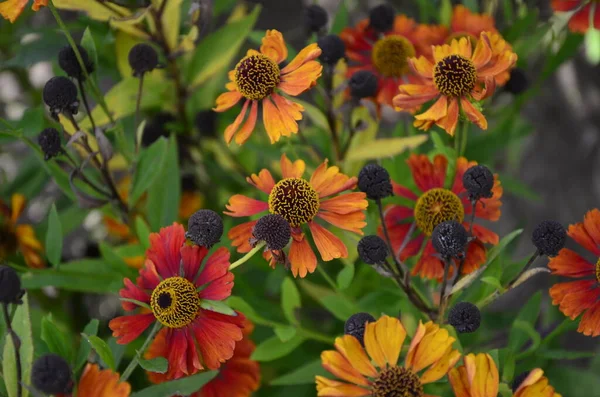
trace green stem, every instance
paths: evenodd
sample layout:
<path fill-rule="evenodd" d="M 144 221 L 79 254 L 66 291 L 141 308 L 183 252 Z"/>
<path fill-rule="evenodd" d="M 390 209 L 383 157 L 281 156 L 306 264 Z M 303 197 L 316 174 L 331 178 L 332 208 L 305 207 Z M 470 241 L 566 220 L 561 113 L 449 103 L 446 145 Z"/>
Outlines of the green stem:
<path fill-rule="evenodd" d="M 244 263 L 248 260 L 261 249 L 266 245 L 266 242 L 262 241 L 261 242 L 257 244 L 254 248 L 241 258 L 236 261 L 229 266 L 229 271 L 230 271 L 236 268 Z"/>
<path fill-rule="evenodd" d="M 461 144 L 460 149 L 459 156 L 463 156 L 465 153 L 467 145 L 469 128 L 469 122 L 464 121 L 462 125 L 463 131 L 462 130 Z"/>
<path fill-rule="evenodd" d="M 336 284 L 333 280 L 321 266 L 317 266 L 317 269 L 318 271 L 328 284 L 329 284 L 335 292 L 336 290 L 337 292 L 338 288 Z"/>
<path fill-rule="evenodd" d="M 139 363 L 140 358 L 150 343 L 154 338 L 158 332 L 161 328 L 161 324 L 157 321 L 151 331 L 141 348 L 136 353 L 136 354 L 121 376 L 120 381 L 122 382 L 126 381 L 131 374 L 135 369 Z"/>

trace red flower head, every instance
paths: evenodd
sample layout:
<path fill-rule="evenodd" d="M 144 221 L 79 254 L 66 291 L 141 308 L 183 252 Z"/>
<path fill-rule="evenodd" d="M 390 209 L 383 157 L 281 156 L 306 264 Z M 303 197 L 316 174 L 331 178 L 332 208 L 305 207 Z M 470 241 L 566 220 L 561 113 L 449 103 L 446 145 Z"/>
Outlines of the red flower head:
<path fill-rule="evenodd" d="M 242 340 L 242 330 L 245 319 L 242 314 L 228 315 L 210 310 L 215 301 L 221 301 L 230 296 L 234 277 L 229 271 L 229 252 L 223 247 L 217 250 L 203 263 L 208 251 L 205 247 L 185 245 L 185 231 L 181 224 L 174 224 L 150 235 L 151 246 L 146 253 L 146 261 L 135 284 L 130 279 L 125 279 L 125 288 L 120 291 L 123 307 L 127 312 L 142 308 L 139 313 L 115 318 L 109 324 L 118 343 L 126 344 L 134 340 L 156 320 L 164 326 L 149 348 L 169 360 L 169 369 L 165 375 L 169 380 L 196 373 L 204 368 L 215 369 L 232 357 L 236 341 Z"/>
<path fill-rule="evenodd" d="M 568 226 L 568 234 L 576 242 L 595 257 L 594 261 L 589 261 L 571 249 L 563 248 L 556 257 L 550 259 L 549 266 L 553 274 L 577 279 L 577 281 L 559 283 L 551 287 L 549 292 L 554 305 L 559 305 L 559 309 L 567 316 L 574 319 L 583 313 L 577 332 L 594 337 L 600 335 L 600 215 L 599 209 L 593 209 L 586 214 L 583 222 Z"/>
<path fill-rule="evenodd" d="M 434 228 L 441 222 L 452 220 L 461 221 L 468 231 L 470 226 L 466 221 L 473 212 L 473 208 L 464 189 L 462 179 L 466 170 L 478 163 L 459 157 L 456 164 L 456 172 L 450 190 L 444 186 L 448 169 L 448 159 L 441 155 L 436 155 L 432 161 L 425 155 L 412 154 L 407 161 L 418 189 L 416 193 L 407 188 L 392 182 L 395 195 L 408 199 L 412 202 L 409 206 L 399 205 L 389 206 L 385 212 L 385 223 L 388 229 L 395 255 L 402 260 L 418 255 L 425 240 L 423 252 L 412 271 L 412 275 L 418 275 L 424 278 L 441 280 L 444 271 L 443 262 L 437 257 L 430 238 Z M 462 271 L 464 275 L 470 273 L 486 262 L 486 249 L 483 243 L 498 244 L 499 238 L 497 234 L 478 224 L 473 224 L 473 234 L 477 238 L 469 243 Z M 492 221 L 498 220 L 500 216 L 501 197 L 503 190 L 498 179 L 494 176 L 493 196 L 488 199 L 482 199 L 477 202 L 475 210 L 475 217 Z M 415 222 L 418 232 L 415 236 L 407 236 L 411 226 L 411 221 Z M 400 253 L 405 237 L 409 241 Z"/>
<path fill-rule="evenodd" d="M 579 33 L 586 33 L 590 26 L 590 21 L 593 20 L 594 28 L 600 29 L 600 3 L 596 0 L 552 0 L 552 8 L 556 11 L 562 12 L 575 11 L 569 21 L 569 28 L 572 32 Z"/>
<path fill-rule="evenodd" d="M 351 178 L 339 172 L 339 167 L 329 167 L 326 160 L 316 169 L 309 180 L 304 179 L 305 163 L 301 159 L 292 163 L 284 154 L 280 162 L 283 179 L 276 183 L 269 170 L 264 169 L 248 178 L 248 182 L 269 196 L 267 201 L 256 200 L 242 195 L 235 195 L 230 198 L 226 214 L 235 217 L 250 216 L 268 211 L 273 214 L 278 214 L 286 220 L 292 229 L 292 242 L 287 256 L 294 276 L 304 277 L 316 269 L 317 259 L 302 229 L 302 225 L 307 225 L 323 261 L 329 261 L 336 258 L 344 258 L 348 256 L 347 248 L 341 240 L 315 221 L 317 217 L 337 227 L 362 235 L 362 228 L 366 225 L 364 211 L 368 205 L 363 192 L 346 193 L 331 197 L 344 191 L 354 189 L 357 183 L 357 177 Z M 250 221 L 230 229 L 228 236 L 239 252 L 249 252 L 252 248 L 249 240 L 253 237 L 252 230 L 257 221 Z M 271 259 L 271 266 L 275 265 L 276 259 L 268 252 L 266 257 Z M 281 257 L 282 252 L 276 252 L 276 257 Z"/>

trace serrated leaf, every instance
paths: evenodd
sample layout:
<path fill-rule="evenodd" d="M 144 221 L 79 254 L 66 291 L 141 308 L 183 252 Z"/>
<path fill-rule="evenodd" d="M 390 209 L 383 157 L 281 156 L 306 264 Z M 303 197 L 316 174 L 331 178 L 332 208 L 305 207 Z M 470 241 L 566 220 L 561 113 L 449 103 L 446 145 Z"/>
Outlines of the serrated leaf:
<path fill-rule="evenodd" d="M 297 328 L 292 326 L 278 326 L 273 329 L 275 333 L 282 342 L 286 342 L 290 340 L 295 336 L 297 332 Z"/>
<path fill-rule="evenodd" d="M 295 314 L 295 310 L 301 307 L 301 300 L 299 292 L 294 282 L 291 278 L 287 277 L 283 281 L 281 289 L 281 306 L 284 314 L 287 320 L 292 324 L 299 324 Z"/>
<path fill-rule="evenodd" d="M 129 197 L 129 206 L 133 207 L 144 192 L 146 192 L 158 178 L 163 168 L 166 156 L 168 145 L 168 141 L 161 137 L 149 147 L 141 152 L 139 161 L 137 165 L 133 180 L 132 187 Z"/>
<path fill-rule="evenodd" d="M 62 229 L 60 219 L 55 204 L 53 204 L 48 215 L 48 227 L 46 235 L 46 254 L 49 260 L 55 267 L 59 267 L 62 253 L 63 240 L 62 237 Z"/>
<path fill-rule="evenodd" d="M 98 337 L 93 335 L 87 335 L 82 332 L 82 335 L 96 352 L 100 358 L 107 366 L 113 370 L 115 370 L 115 365 L 114 358 L 110 349 L 105 341 Z"/>
<path fill-rule="evenodd" d="M 289 354 L 297 348 L 304 341 L 303 337 L 297 335 L 287 342 L 282 342 L 276 335 L 264 341 L 257 346 L 251 357 L 252 360 L 263 362 L 270 361 L 283 357 Z"/>
<path fill-rule="evenodd" d="M 269 385 L 276 386 L 286 386 L 306 384 L 314 384 L 316 375 L 326 376 L 327 372 L 323 367 L 320 358 L 299 368 L 294 370 L 271 381 Z"/>
<path fill-rule="evenodd" d="M 207 310 L 231 316 L 237 316 L 237 313 L 230 307 L 225 303 L 221 301 L 215 301 L 211 300 L 203 299 L 201 303 L 201 307 Z"/>
<path fill-rule="evenodd" d="M 20 353 L 22 373 L 22 382 L 27 385 L 31 384 L 30 379 L 31 368 L 34 355 L 34 347 L 29 306 L 28 297 L 27 293 L 23 298 L 23 303 L 17 307 L 11 323 L 13 328 L 20 340 Z M 3 353 L 3 357 L 2 374 L 9 397 L 17 397 L 17 384 L 15 350 L 11 337 L 7 335 L 5 341 Z M 22 397 L 29 397 L 29 391 L 24 387 Z"/>
<path fill-rule="evenodd" d="M 148 387 L 138 392 L 131 394 L 131 397 L 170 397 L 174 395 L 189 395 L 195 393 L 216 376 L 220 372 L 216 371 L 210 371 L 201 373 L 180 379 Z"/>
<path fill-rule="evenodd" d="M 351 284 L 354 278 L 355 268 L 354 263 L 346 266 L 338 273 L 337 278 L 337 282 L 339 290 L 344 290 L 348 288 Z"/>
<path fill-rule="evenodd" d="M 48 315 L 43 317 L 41 324 L 41 338 L 46 344 L 50 352 L 58 355 L 62 357 L 70 363 L 73 359 L 73 350 L 68 335 L 54 324 L 51 313 Z"/>
<path fill-rule="evenodd" d="M 149 235 L 150 237 L 150 229 L 145 221 L 142 216 L 137 216 L 135 220 L 135 224 L 136 232 L 138 239 L 145 249 L 148 249 L 150 246 Z"/>
<path fill-rule="evenodd" d="M 156 357 L 149 360 L 143 359 L 139 359 L 139 363 L 142 368 L 147 371 L 163 374 L 167 372 L 169 364 L 167 359 L 163 357 Z"/>
<path fill-rule="evenodd" d="M 412 150 L 427 141 L 428 135 L 423 134 L 415 136 L 396 138 L 383 138 L 366 143 L 360 147 L 356 147 L 350 150 L 347 155 L 347 160 L 350 161 L 367 160 L 378 159 L 395 156 L 400 154 L 407 150 Z"/>
<path fill-rule="evenodd" d="M 84 340 L 81 340 L 75 363 L 73 368 L 74 372 L 78 372 L 83 366 L 86 362 L 91 351 L 91 345 Z M 93 318 L 86 326 L 83 331 L 83 334 L 96 336 L 98 332 L 99 320 Z"/>

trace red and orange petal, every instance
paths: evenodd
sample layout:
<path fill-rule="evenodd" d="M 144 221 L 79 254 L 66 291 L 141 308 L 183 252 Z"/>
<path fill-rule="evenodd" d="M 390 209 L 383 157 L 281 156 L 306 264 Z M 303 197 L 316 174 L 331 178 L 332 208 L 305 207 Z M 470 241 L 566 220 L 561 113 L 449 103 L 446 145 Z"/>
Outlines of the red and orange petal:
<path fill-rule="evenodd" d="M 450 39 L 465 36 L 469 36 L 473 39 L 477 40 L 482 32 L 484 31 L 497 33 L 493 16 L 486 14 L 480 14 L 471 12 L 468 8 L 463 5 L 456 5 L 454 8 L 450 26 L 451 30 Z"/>
<path fill-rule="evenodd" d="M 600 29 L 600 6 L 593 1 L 589 2 L 584 6 L 586 2 L 581 0 L 552 0 L 552 6 L 555 11 L 573 11 L 577 10 L 570 19 L 568 26 L 571 31 L 577 33 L 586 33 L 590 26 L 590 21 L 592 18 L 595 29 Z M 591 15 L 594 5 L 595 7 L 594 15 L 592 17 Z"/>
<path fill-rule="evenodd" d="M 451 369 L 448 375 L 455 397 L 497 397 L 499 388 L 499 373 L 493 358 L 488 354 L 468 354 L 464 359 L 464 365 Z"/>
<path fill-rule="evenodd" d="M 549 380 L 543 375 L 543 370 L 536 368 L 530 372 L 528 376 L 523 381 L 514 393 L 514 397 L 563 397 L 549 384 Z"/>
<path fill-rule="evenodd" d="M 24 195 L 17 193 L 11 196 L 11 202 L 10 206 L 0 200 L 0 214 L 10 230 L 14 234 L 17 241 L 17 249 L 23 255 L 26 265 L 31 268 L 44 268 L 46 263 L 43 257 L 43 246 L 36 236 L 32 225 L 16 224 L 24 211 L 26 206 L 26 199 Z"/>
<path fill-rule="evenodd" d="M 0 14 L 3 18 L 9 20 L 12 24 L 20 16 L 28 2 L 28 0 L 8 0 L 0 3 Z M 32 7 L 33 11 L 37 11 L 43 6 L 47 6 L 48 0 L 34 0 Z"/>
<path fill-rule="evenodd" d="M 77 392 L 75 396 L 88 397 L 104 397 L 108 396 L 115 397 L 129 397 L 131 390 L 130 384 L 126 382 L 120 382 L 119 374 L 108 369 L 102 370 L 95 364 L 87 364 L 82 374 L 77 387 Z"/>

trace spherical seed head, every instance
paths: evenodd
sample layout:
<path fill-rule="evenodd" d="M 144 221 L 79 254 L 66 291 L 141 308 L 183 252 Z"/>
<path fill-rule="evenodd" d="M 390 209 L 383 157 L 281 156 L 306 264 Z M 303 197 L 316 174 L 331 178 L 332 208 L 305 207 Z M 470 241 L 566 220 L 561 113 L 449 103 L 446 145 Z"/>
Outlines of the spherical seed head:
<path fill-rule="evenodd" d="M 85 79 L 85 75 L 82 70 L 77 58 L 75 52 L 71 46 L 65 46 L 60 51 L 58 57 L 58 63 L 62 70 L 69 76 L 74 78 Z M 94 70 L 94 64 L 89 58 L 87 51 L 83 47 L 78 45 L 77 47 L 88 74 L 91 74 Z"/>
<path fill-rule="evenodd" d="M 351 95 L 356 98 L 360 99 L 362 98 L 373 97 L 376 95 L 378 86 L 378 80 L 376 75 L 369 71 L 365 70 L 361 70 L 356 72 L 350 77 L 349 84 Z"/>
<path fill-rule="evenodd" d="M 512 391 L 514 393 L 516 393 L 516 391 L 522 383 L 528 376 L 530 373 L 530 371 L 525 371 L 514 377 L 513 381 L 511 385 Z"/>
<path fill-rule="evenodd" d="M 474 332 L 479 328 L 481 321 L 481 314 L 477 306 L 469 302 L 458 302 L 450 311 L 448 317 L 448 322 L 460 333 L 470 333 Z"/>
<path fill-rule="evenodd" d="M 188 221 L 188 230 L 185 236 L 197 245 L 209 248 L 218 242 L 219 242 L 223 232 L 223 222 L 221 217 L 214 211 L 206 209 L 202 209 L 193 214 Z"/>
<path fill-rule="evenodd" d="M 491 171 L 486 167 L 482 165 L 475 165 L 466 170 L 463 176 L 463 187 L 466 189 L 471 200 L 478 200 L 482 198 L 491 198 L 493 195 L 492 189 L 494 185 L 494 177 Z"/>
<path fill-rule="evenodd" d="M 374 29 L 379 32 L 386 32 L 392 29 L 394 23 L 395 17 L 395 11 L 393 7 L 387 4 L 382 4 L 372 8 L 369 12 L 369 16 L 370 26 Z"/>
<path fill-rule="evenodd" d="M 14 303 L 18 303 L 23 295 L 23 291 L 21 288 L 21 284 L 20 279 L 14 269 L 10 267 L 6 266 L 0 266 L 0 302 L 7 304 Z"/>
<path fill-rule="evenodd" d="M 539 251 L 541 255 L 556 256 L 565 245 L 566 241 L 566 231 L 562 224 L 558 222 L 549 220 L 546 220 L 539 223 L 532 233 L 532 241 L 534 245 Z"/>
<path fill-rule="evenodd" d="M 309 32 L 318 32 L 325 27 L 328 21 L 328 15 L 325 9 L 315 3 L 305 8 L 304 15 L 304 22 Z"/>
<path fill-rule="evenodd" d="M 31 380 L 34 387 L 41 392 L 49 394 L 70 393 L 72 389 L 73 385 L 71 368 L 65 359 L 55 354 L 47 354 L 37 359 L 32 366 L 31 375 Z"/>
<path fill-rule="evenodd" d="M 344 329 L 344 334 L 354 336 L 364 347 L 364 336 L 366 323 L 371 322 L 375 322 L 375 318 L 367 313 L 361 312 L 353 315 L 345 322 Z"/>
<path fill-rule="evenodd" d="M 59 155 L 62 149 L 61 146 L 60 134 L 56 129 L 52 128 L 47 128 L 42 131 L 38 137 L 38 142 L 44 154 L 44 158 L 46 161 L 50 159 Z"/>
<path fill-rule="evenodd" d="M 468 241 L 468 233 L 461 223 L 454 221 L 446 221 L 437 225 L 433 230 L 431 238 L 434 249 L 445 258 L 463 258 L 465 247 Z"/>
<path fill-rule="evenodd" d="M 77 88 L 73 82 L 69 78 L 62 76 L 55 76 L 46 83 L 43 90 L 43 101 L 54 111 L 59 112 L 70 108 L 73 104 L 77 103 L 77 97 L 78 93 Z"/>
<path fill-rule="evenodd" d="M 513 68 L 510 73 L 510 78 L 504 87 L 506 91 L 507 91 L 515 95 L 521 94 L 529 88 L 529 80 L 524 70 L 520 68 Z"/>
<path fill-rule="evenodd" d="M 376 164 L 368 164 L 363 167 L 358 176 L 358 189 L 367 194 L 368 199 L 376 200 L 391 196 L 393 192 L 390 176 L 386 169 Z"/>
<path fill-rule="evenodd" d="M 331 65 L 335 65 L 340 59 L 344 57 L 345 53 L 345 45 L 339 36 L 335 35 L 328 35 L 318 39 L 317 43 L 322 52 L 319 58 L 323 63 Z"/>
<path fill-rule="evenodd" d="M 389 254 L 389 251 L 385 241 L 378 236 L 374 235 L 362 237 L 357 246 L 357 249 L 359 256 L 365 263 L 373 265 L 376 264 L 381 264 L 385 263 L 386 258 Z"/>
<path fill-rule="evenodd" d="M 289 224 L 281 215 L 275 214 L 268 214 L 259 219 L 252 230 L 252 234 L 255 239 L 259 241 L 265 241 L 269 250 L 281 250 L 287 245 L 291 237 L 291 229 Z"/>
<path fill-rule="evenodd" d="M 157 67 L 158 63 L 158 55 L 156 51 L 153 47 L 149 45 L 144 43 L 140 43 L 131 48 L 128 57 L 129 63 L 134 73 L 134 76 L 139 76 L 145 72 L 149 72 L 153 70 Z"/>

